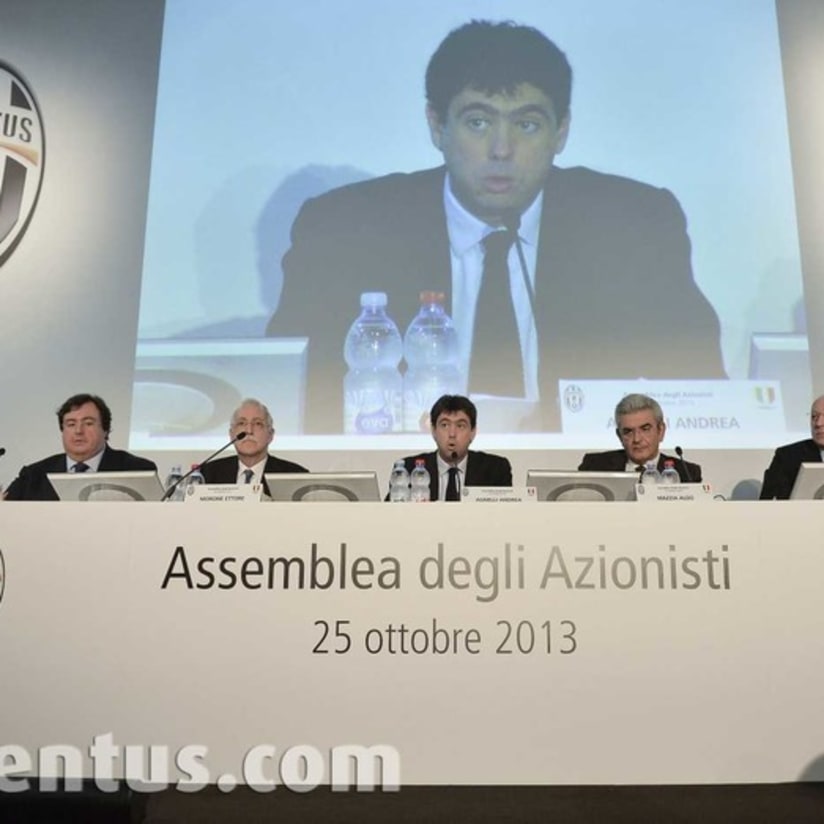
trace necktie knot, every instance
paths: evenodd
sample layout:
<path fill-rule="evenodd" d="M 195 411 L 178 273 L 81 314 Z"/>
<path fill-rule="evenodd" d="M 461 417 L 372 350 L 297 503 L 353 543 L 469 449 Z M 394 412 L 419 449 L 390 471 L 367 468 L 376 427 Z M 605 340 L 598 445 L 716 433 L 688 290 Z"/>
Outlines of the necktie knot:
<path fill-rule="evenodd" d="M 91 468 L 83 462 L 77 462 L 73 468 L 73 472 L 78 473 L 82 473 L 86 472 Z"/>
<path fill-rule="evenodd" d="M 485 260 L 505 261 L 508 256 L 509 251 L 515 240 L 515 234 L 510 229 L 498 230 L 491 232 L 484 237 L 482 242 L 485 250 Z"/>
<path fill-rule="evenodd" d="M 243 471 L 244 479 L 244 484 L 250 484 L 254 475 L 254 471 L 248 468 Z"/>

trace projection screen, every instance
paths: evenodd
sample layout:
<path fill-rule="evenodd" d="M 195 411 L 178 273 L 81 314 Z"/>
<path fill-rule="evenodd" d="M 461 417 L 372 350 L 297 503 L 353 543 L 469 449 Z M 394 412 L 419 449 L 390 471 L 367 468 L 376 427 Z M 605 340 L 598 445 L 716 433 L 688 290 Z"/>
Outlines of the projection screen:
<path fill-rule="evenodd" d="M 277 322 L 285 276 L 280 262 L 290 246 L 290 228 L 303 202 L 339 186 L 442 164 L 427 127 L 423 78 L 429 57 L 448 31 L 474 18 L 509 19 L 539 28 L 565 52 L 573 69 L 570 138 L 555 164 L 568 170 L 583 167 L 671 191 L 685 217 L 694 286 L 719 319 L 720 373 L 702 363 L 706 329 L 692 326 L 691 306 L 661 285 L 659 311 L 667 322 L 651 322 L 644 281 L 631 279 L 612 305 L 634 343 L 604 370 L 539 343 L 539 359 L 568 358 L 555 369 L 557 400 L 554 420 L 510 417 L 479 401 L 487 447 L 556 448 L 613 444 L 613 404 L 626 391 L 645 391 L 661 400 L 676 438 L 690 448 L 767 445 L 781 433 L 803 432 L 812 383 L 777 17 L 771 2 L 637 2 L 581 4 L 571 2 L 333 3 L 290 4 L 248 1 L 237 4 L 169 2 L 166 7 L 152 161 L 130 443 L 136 449 L 207 447 L 222 433 L 233 403 L 248 394 L 263 398 L 277 414 L 280 448 L 399 448 L 417 440 L 403 420 L 379 432 L 344 433 L 342 413 L 345 329 L 357 317 L 363 284 L 389 295 L 388 312 L 403 336 L 415 310 L 393 303 L 393 282 L 417 275 L 384 273 L 338 288 L 351 273 L 335 264 L 347 256 L 340 245 L 366 241 L 336 237 L 337 254 L 319 260 L 325 272 L 306 284 L 314 317 L 303 332 L 299 324 Z M 602 273 L 566 271 L 550 276 L 580 280 L 551 288 L 590 290 L 584 299 L 593 305 L 613 274 L 607 263 Z M 330 363 L 306 355 L 323 324 L 333 324 L 340 338 Z M 598 222 L 582 232 L 581 244 L 608 243 L 626 227 Z M 446 283 L 446 311 L 460 314 L 441 271 L 412 284 L 416 291 Z M 574 348 L 587 349 L 607 317 L 575 329 Z M 327 396 L 306 393 L 313 379 L 327 384 Z M 655 250 L 665 279 L 667 250 Z M 404 267 L 406 261 L 386 259 L 385 268 Z M 597 356 L 610 362 L 609 346 Z M 313 293 L 328 278 L 329 290 Z M 294 334 L 277 336 L 279 326 Z"/>

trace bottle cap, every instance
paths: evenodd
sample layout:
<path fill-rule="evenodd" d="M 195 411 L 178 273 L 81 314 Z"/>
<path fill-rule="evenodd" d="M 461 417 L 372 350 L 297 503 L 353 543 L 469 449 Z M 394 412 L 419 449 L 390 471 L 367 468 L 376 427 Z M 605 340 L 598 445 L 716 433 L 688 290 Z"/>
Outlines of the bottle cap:
<path fill-rule="evenodd" d="M 445 300 L 445 293 L 433 291 L 421 291 L 419 295 L 421 305 L 422 304 L 428 304 L 433 303 L 444 304 Z"/>
<path fill-rule="evenodd" d="M 361 307 L 377 307 L 386 306 L 388 301 L 386 292 L 366 292 L 361 294 L 360 303 Z"/>

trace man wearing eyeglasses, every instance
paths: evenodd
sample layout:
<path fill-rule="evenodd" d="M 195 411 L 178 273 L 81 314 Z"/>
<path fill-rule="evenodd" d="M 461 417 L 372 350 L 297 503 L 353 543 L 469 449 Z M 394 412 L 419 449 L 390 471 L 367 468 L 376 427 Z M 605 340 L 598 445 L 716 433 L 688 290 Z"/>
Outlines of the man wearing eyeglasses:
<path fill-rule="evenodd" d="M 667 429 L 663 412 L 657 401 L 643 394 L 630 394 L 622 398 L 615 410 L 616 434 L 623 448 L 619 450 L 585 454 L 579 467 L 580 471 L 642 471 L 648 462 L 654 462 L 659 472 L 663 470 L 666 461 L 672 461 L 682 482 L 701 482 L 701 466 L 662 453 L 659 448 Z"/>
<path fill-rule="evenodd" d="M 265 479 L 266 473 L 308 472 L 306 468 L 298 464 L 270 455 L 268 450 L 275 434 L 273 419 L 267 407 L 255 398 L 244 399 L 232 415 L 229 430 L 230 437 L 235 438 L 241 433 L 245 433 L 243 438 L 235 442 L 236 455 L 216 460 L 205 464 L 201 470 L 207 484 L 263 484 L 264 492 L 269 496 L 269 491 Z"/>

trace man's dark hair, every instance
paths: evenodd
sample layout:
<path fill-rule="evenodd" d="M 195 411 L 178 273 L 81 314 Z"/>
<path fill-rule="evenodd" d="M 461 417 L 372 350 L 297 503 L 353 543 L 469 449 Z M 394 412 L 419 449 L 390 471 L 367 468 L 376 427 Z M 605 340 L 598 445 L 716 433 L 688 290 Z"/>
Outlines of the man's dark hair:
<path fill-rule="evenodd" d="M 449 105 L 455 96 L 465 89 L 470 88 L 490 95 L 503 93 L 512 95 L 519 84 L 528 83 L 540 89 L 552 101 L 558 124 L 569 114 L 572 76 L 571 68 L 563 52 L 541 32 L 534 28 L 515 24 L 511 21 L 495 22 L 484 20 L 474 20 L 450 32 L 433 54 L 426 71 L 426 98 L 441 123 L 445 122 Z"/>
<path fill-rule="evenodd" d="M 473 402 L 467 397 L 460 395 L 449 395 L 448 394 L 440 397 L 433 405 L 430 412 L 430 420 L 432 427 L 436 427 L 437 421 L 441 414 L 445 412 L 452 413 L 464 412 L 468 417 L 473 431 L 476 427 L 477 417 L 477 409 Z"/>
<path fill-rule="evenodd" d="M 60 429 L 63 430 L 63 420 L 66 414 L 82 406 L 87 403 L 91 403 L 96 406 L 100 414 L 102 428 L 106 434 L 107 440 L 111 429 L 111 424 L 112 416 L 109 408 L 103 399 L 98 396 L 86 393 L 81 393 L 72 396 L 65 401 L 57 411 L 57 415 L 59 423 Z"/>

